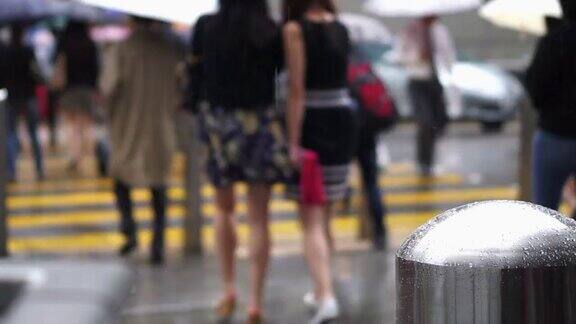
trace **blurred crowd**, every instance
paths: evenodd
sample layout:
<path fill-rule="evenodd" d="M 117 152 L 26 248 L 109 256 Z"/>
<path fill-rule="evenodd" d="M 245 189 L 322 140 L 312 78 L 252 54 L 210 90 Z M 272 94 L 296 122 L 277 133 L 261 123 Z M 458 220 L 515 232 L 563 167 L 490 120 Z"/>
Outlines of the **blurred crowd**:
<path fill-rule="evenodd" d="M 7 114 L 9 180 L 17 181 L 17 159 L 22 148 L 18 124 L 23 119 L 34 158 L 37 180 L 46 179 L 44 156 L 38 129 L 42 117 L 48 121 L 51 145 L 63 144 L 67 151 L 67 170 L 76 173 L 88 155 L 96 155 L 99 174 L 114 179 L 114 191 L 125 241 L 119 252 L 124 257 L 138 249 L 138 224 L 134 221 L 131 188 L 150 188 L 154 213 L 153 239 L 150 247 L 151 263 L 162 264 L 164 256 L 167 197 L 172 159 L 177 149 L 175 125 L 177 113 L 186 111 L 199 120 L 197 132 L 207 149 L 206 176 L 216 189 L 216 249 L 221 270 L 223 296 L 215 310 L 220 318 L 230 317 L 236 309 L 235 259 L 237 244 L 235 223 L 236 183 L 247 182 L 248 222 L 251 228 L 249 248 L 251 261 L 248 323 L 262 323 L 265 280 L 270 257 L 269 208 L 272 184 L 285 183 L 287 197 L 298 204 L 304 242 L 304 252 L 314 285 L 303 301 L 315 311 L 310 323 L 321 323 L 339 316 L 339 307 L 332 284 L 331 262 L 334 246 L 330 225 L 337 202 L 349 196 L 349 165 L 356 159 L 361 167 L 364 191 L 373 226 L 372 237 L 375 250 L 386 248 L 385 208 L 378 183 L 377 138 L 392 128 L 398 119 L 398 111 L 385 83 L 374 73 L 368 55 L 353 41 L 347 27 L 339 20 L 337 8 L 331 0 L 284 0 L 281 25 L 271 18 L 265 0 L 220 0 L 219 12 L 201 17 L 190 32 L 178 33 L 167 23 L 135 15 L 126 26 L 94 28 L 82 21 L 70 21 L 63 26 L 13 23 L 0 50 L 0 82 L 8 91 Z M 576 169 L 576 143 L 574 129 L 574 91 L 576 67 L 572 62 L 576 45 L 573 21 L 575 9 L 571 1 L 562 1 L 569 20 L 559 21 L 542 41 L 527 77 L 527 88 L 540 115 L 540 130 L 535 139 L 535 202 L 557 210 L 563 186 Z M 417 163 L 423 177 L 434 176 L 435 147 L 448 122 L 448 99 L 442 85 L 441 71 L 450 71 L 456 60 L 455 47 L 447 28 L 432 14 L 414 20 L 403 33 L 396 61 L 408 70 L 410 96 L 417 128 Z M 285 98 L 279 101 L 278 78 L 283 73 Z M 59 131 L 60 121 L 65 121 L 66 133 Z"/>

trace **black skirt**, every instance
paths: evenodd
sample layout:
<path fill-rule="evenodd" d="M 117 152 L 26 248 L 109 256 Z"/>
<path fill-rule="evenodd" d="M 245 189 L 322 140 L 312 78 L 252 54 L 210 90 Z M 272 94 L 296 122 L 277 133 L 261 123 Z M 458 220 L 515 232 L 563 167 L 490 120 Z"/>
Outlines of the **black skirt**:
<path fill-rule="evenodd" d="M 357 127 L 356 111 L 349 107 L 307 107 L 304 119 L 301 144 L 303 148 L 314 151 L 318 154 L 322 168 L 324 186 L 328 202 L 336 201 L 345 197 L 348 185 L 349 168 L 356 149 Z M 289 199 L 299 200 L 299 176 L 296 176 L 287 187 L 287 195 Z"/>

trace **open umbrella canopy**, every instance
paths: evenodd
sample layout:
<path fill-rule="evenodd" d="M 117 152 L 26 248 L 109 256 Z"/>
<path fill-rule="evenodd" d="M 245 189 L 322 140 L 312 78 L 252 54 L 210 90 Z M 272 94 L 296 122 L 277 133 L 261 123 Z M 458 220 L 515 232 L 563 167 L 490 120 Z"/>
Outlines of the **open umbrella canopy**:
<path fill-rule="evenodd" d="M 389 45 L 392 41 L 393 35 L 389 29 L 377 19 L 367 16 L 357 14 L 343 13 L 339 17 L 342 22 L 346 25 L 349 30 L 352 41 L 356 43 L 365 43 L 384 44 Z"/>
<path fill-rule="evenodd" d="M 483 0 L 368 0 L 364 6 L 365 11 L 383 16 L 400 17 L 417 17 L 429 15 L 441 15 L 458 13 L 464 11 L 476 9 L 482 5 Z"/>
<path fill-rule="evenodd" d="M 74 0 L 44 0 L 49 2 L 52 11 L 52 15 L 63 16 L 73 19 L 97 23 L 108 23 L 119 22 L 125 18 L 125 15 L 117 11 L 104 9 L 84 4 Z"/>
<path fill-rule="evenodd" d="M 546 17 L 553 17 L 560 18 L 562 14 L 561 6 L 557 0 L 493 0 L 480 9 L 480 16 L 484 18 L 498 26 L 536 35 L 542 35 L 546 33 Z"/>
<path fill-rule="evenodd" d="M 0 0 L 0 23 L 7 23 L 19 21 L 32 21 L 44 18 L 62 16 L 73 19 L 89 21 L 90 22 L 111 22 L 120 20 L 121 16 L 113 12 L 85 5 L 72 0 Z"/>
<path fill-rule="evenodd" d="M 9 22 L 23 20 L 35 20 L 50 15 L 51 9 L 48 1 L 38 0 L 0 0 L 0 22 Z"/>
<path fill-rule="evenodd" d="M 119 11 L 127 14 L 174 23 L 191 25 L 197 20 L 199 16 L 217 10 L 217 0 L 77 0 L 87 4 L 92 5 L 97 7 Z"/>

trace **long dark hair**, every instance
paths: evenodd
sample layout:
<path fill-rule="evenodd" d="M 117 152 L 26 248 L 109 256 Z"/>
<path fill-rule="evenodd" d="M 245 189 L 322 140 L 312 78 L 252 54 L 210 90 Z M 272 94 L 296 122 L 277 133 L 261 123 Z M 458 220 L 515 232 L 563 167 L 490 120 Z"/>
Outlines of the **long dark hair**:
<path fill-rule="evenodd" d="M 259 47 L 267 42 L 269 37 L 273 36 L 275 24 L 270 16 L 268 4 L 266 0 L 219 0 L 220 7 L 217 14 L 219 26 L 223 32 L 236 41 L 236 45 Z"/>
<path fill-rule="evenodd" d="M 11 38 L 10 45 L 15 47 L 19 47 L 23 45 L 24 44 L 25 26 L 25 25 L 18 23 L 14 23 L 16 24 L 11 25 Z"/>
<path fill-rule="evenodd" d="M 563 13 L 563 17 L 566 19 L 571 20 L 576 20 L 576 2 L 575 4 L 573 0 L 562 0 L 560 1 Z"/>
<path fill-rule="evenodd" d="M 94 84 L 98 74 L 98 57 L 96 45 L 90 36 L 89 27 L 87 23 L 75 21 L 69 22 L 64 31 L 59 42 L 56 55 L 65 55 L 67 62 L 67 72 L 69 76 L 73 73 L 77 74 L 81 73 L 88 76 Z"/>
<path fill-rule="evenodd" d="M 90 36 L 88 24 L 84 22 L 74 21 L 70 21 L 67 25 L 61 37 L 59 44 L 59 50 L 71 56 L 80 55 L 84 55 L 86 50 L 92 50 L 95 46 L 93 41 Z"/>
<path fill-rule="evenodd" d="M 301 20 L 304 16 L 307 10 L 309 10 L 314 4 L 334 14 L 337 14 L 337 9 L 332 0 L 284 0 L 282 9 L 283 13 L 283 18 L 284 22 L 292 21 L 297 20 Z"/>

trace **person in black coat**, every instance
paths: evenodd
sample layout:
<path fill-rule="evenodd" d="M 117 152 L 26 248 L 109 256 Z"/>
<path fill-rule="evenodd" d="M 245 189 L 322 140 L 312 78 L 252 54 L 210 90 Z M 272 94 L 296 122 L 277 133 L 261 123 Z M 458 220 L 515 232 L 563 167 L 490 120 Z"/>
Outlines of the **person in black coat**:
<path fill-rule="evenodd" d="M 533 61 L 527 72 L 526 87 L 539 116 L 538 120 L 539 130 L 535 136 L 533 157 L 534 167 L 533 173 L 534 185 L 533 201 L 537 204 L 553 209 L 558 209 L 563 187 L 570 176 L 576 172 L 576 19 L 576 3 L 572 0 L 561 0 L 564 16 L 563 21 L 556 23 L 539 42 Z"/>

